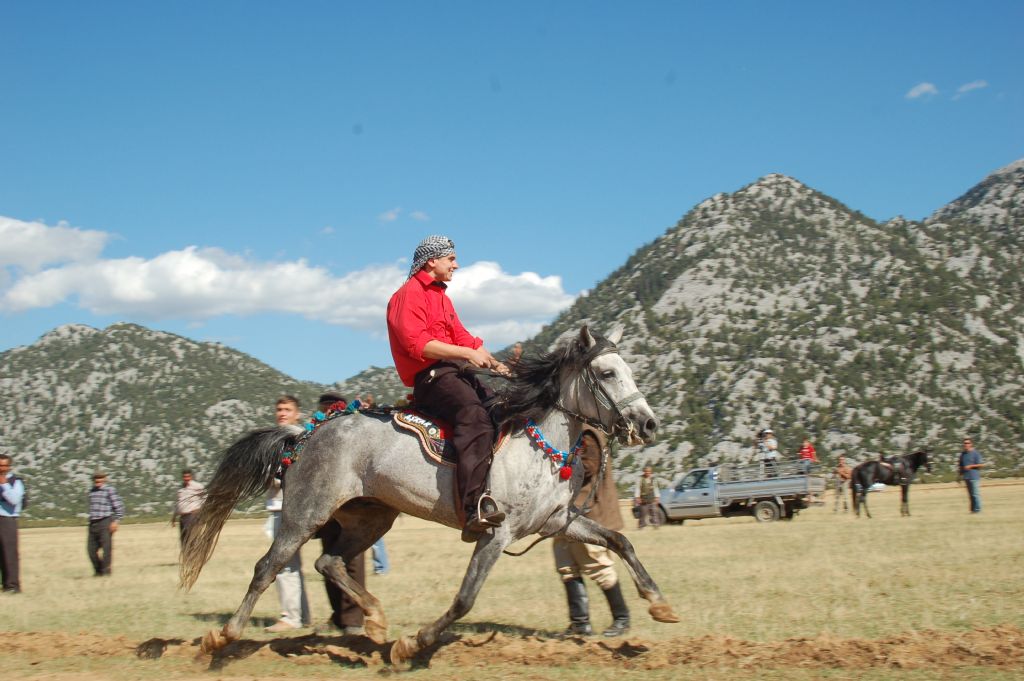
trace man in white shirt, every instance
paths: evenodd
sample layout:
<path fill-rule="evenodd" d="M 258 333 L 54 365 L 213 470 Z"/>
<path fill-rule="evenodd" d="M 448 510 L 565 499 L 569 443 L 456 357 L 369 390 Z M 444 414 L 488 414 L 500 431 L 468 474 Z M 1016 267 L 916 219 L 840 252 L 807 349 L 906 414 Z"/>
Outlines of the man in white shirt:
<path fill-rule="evenodd" d="M 311 623 L 308 601 L 301 569 L 301 556 L 298 550 L 277 576 L 275 582 L 281 610 L 281 616 L 278 622 L 265 628 L 269 632 L 283 632 L 298 629 Z M 284 491 L 280 480 L 275 478 L 268 491 L 266 509 L 270 515 L 268 522 L 268 533 L 272 540 L 280 526 Z M 299 401 L 291 395 L 283 395 L 277 401 L 275 407 L 275 418 L 278 426 L 289 426 L 302 427 Z"/>

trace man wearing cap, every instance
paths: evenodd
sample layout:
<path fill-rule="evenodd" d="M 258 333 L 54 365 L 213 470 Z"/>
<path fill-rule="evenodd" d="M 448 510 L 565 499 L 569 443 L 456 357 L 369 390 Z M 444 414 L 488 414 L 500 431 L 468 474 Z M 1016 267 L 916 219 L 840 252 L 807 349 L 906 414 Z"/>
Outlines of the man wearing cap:
<path fill-rule="evenodd" d="M 124 503 L 113 486 L 107 485 L 107 475 L 100 470 L 93 473 L 93 486 L 88 494 L 89 502 L 89 522 L 87 551 L 94 569 L 94 577 L 107 576 L 111 575 L 112 551 L 112 536 L 117 531 L 120 521 L 124 515 Z"/>
<path fill-rule="evenodd" d="M 760 433 L 761 437 L 758 447 L 761 459 L 762 467 L 765 474 L 769 477 L 775 475 L 775 467 L 778 457 L 778 442 L 773 432 L 770 428 L 766 428 Z"/>
<path fill-rule="evenodd" d="M 490 393 L 473 375 L 459 371 L 467 364 L 504 373 L 509 370 L 483 346 L 483 340 L 470 334 L 461 323 L 445 290 L 458 267 L 454 244 L 448 237 L 433 235 L 423 240 L 415 250 L 408 280 L 391 297 L 386 314 L 391 349 L 397 370 L 404 384 L 413 388 L 414 402 L 452 424 L 454 431 L 452 441 L 457 457 L 456 473 L 458 502 L 465 514 L 464 540 L 476 541 L 475 535 L 501 523 L 505 514 L 494 508 L 485 508 L 478 514 L 478 501 L 485 487 L 494 432 L 490 417 L 482 403 Z"/>

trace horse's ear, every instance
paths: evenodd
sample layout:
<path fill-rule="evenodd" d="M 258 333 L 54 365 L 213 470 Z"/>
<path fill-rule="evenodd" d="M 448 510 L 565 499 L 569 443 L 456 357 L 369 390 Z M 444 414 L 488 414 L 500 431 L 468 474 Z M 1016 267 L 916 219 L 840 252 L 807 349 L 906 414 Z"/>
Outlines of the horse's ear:
<path fill-rule="evenodd" d="M 596 341 L 591 333 L 587 324 L 585 324 L 580 328 L 579 341 L 583 350 L 588 351 L 596 345 Z"/>
<path fill-rule="evenodd" d="M 624 327 L 620 322 L 614 325 L 606 336 L 607 340 L 616 346 L 621 340 L 624 331 Z"/>

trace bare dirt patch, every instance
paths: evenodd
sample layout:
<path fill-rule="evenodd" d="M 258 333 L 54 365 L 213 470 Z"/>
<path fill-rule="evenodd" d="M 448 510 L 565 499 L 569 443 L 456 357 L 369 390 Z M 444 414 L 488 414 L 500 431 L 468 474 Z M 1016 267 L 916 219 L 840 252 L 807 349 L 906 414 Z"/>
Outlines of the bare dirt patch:
<path fill-rule="evenodd" d="M 496 633 L 453 636 L 418 659 L 415 666 L 476 667 L 482 664 L 520 665 L 525 668 L 577 666 L 639 670 L 653 670 L 684 666 L 745 669 L 785 668 L 858 670 L 871 668 L 949 670 L 967 666 L 1024 670 L 1024 631 L 1014 626 L 1006 625 L 959 632 L 917 631 L 879 639 L 840 638 L 827 635 L 770 642 L 747 641 L 718 635 L 655 641 L 632 638 L 617 641 L 572 638 L 567 640 Z M 134 642 L 123 637 L 91 634 L 6 632 L 4 655 L 13 654 L 32 665 L 57 658 L 132 658 L 153 659 L 166 656 L 200 658 L 198 640 L 160 639 Z M 289 659 L 298 665 L 340 664 L 354 667 L 385 668 L 390 644 L 380 646 L 360 637 L 327 637 L 307 636 L 261 641 L 245 639 L 231 644 L 208 661 L 212 669 L 228 669 L 233 661 L 246 658 Z"/>

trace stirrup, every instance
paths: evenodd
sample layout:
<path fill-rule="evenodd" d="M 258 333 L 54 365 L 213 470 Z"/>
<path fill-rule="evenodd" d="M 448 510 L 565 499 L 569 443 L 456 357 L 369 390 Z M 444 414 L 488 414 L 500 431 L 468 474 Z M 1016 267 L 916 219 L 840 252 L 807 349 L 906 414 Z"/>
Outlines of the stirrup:
<path fill-rule="evenodd" d="M 493 527 L 499 526 L 505 517 L 505 513 L 500 511 L 497 503 L 490 494 L 490 489 L 483 492 L 478 499 L 477 503 L 476 514 L 480 523 L 486 526 Z M 485 502 L 489 502 L 490 510 L 485 510 L 484 506 Z"/>

